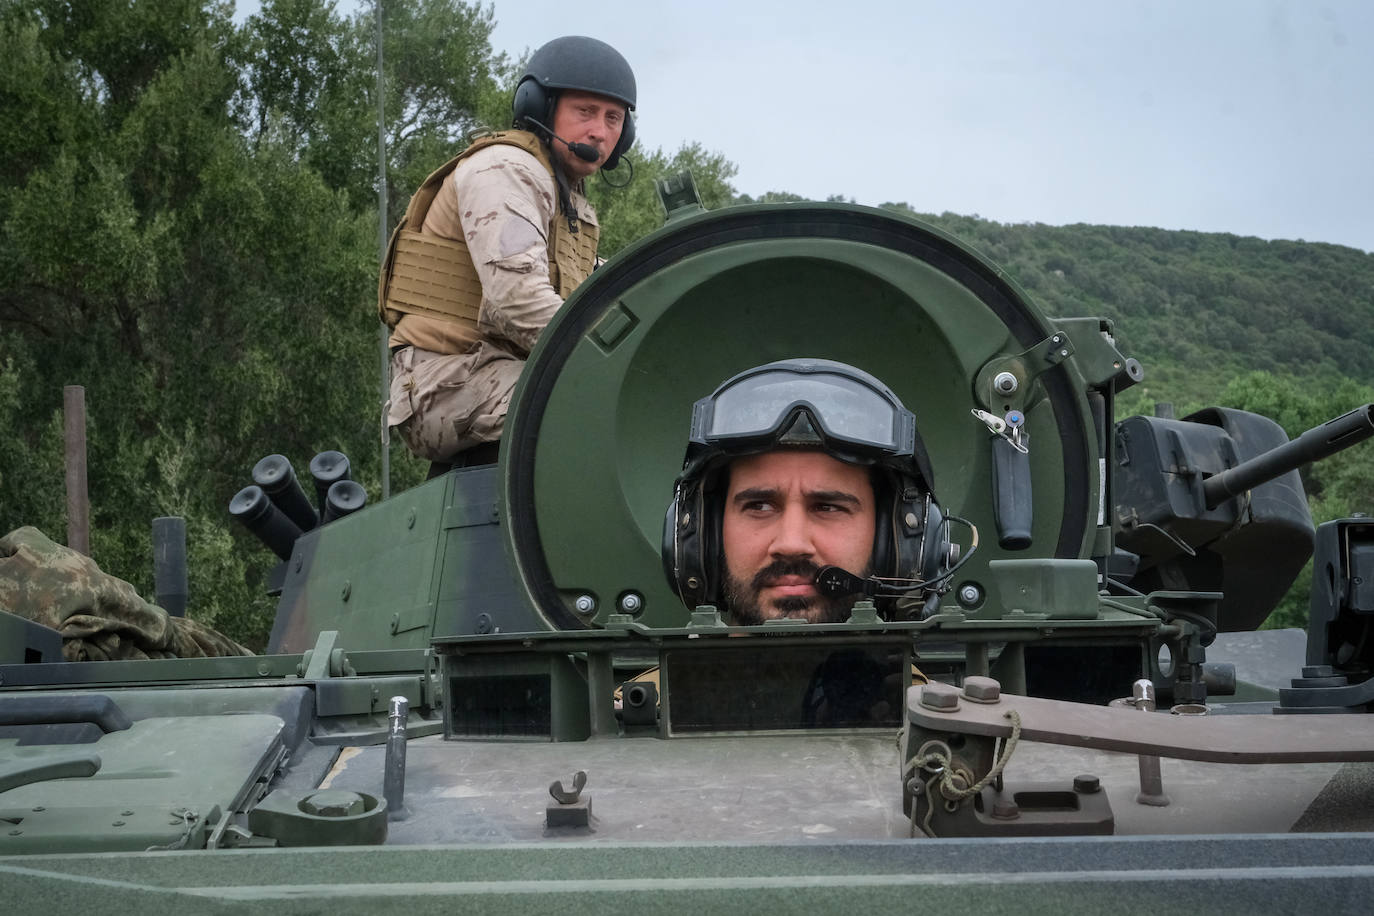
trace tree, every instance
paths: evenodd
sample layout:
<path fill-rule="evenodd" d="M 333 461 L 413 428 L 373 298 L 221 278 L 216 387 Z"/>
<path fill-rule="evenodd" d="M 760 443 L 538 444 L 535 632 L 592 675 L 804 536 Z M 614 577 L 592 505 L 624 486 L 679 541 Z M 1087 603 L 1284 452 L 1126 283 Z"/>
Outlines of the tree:
<path fill-rule="evenodd" d="M 327 0 L 269 0 L 246 22 L 239 60 L 245 84 L 237 106 L 244 130 L 255 143 L 273 137 L 318 172 L 328 187 L 347 193 L 359 212 L 375 205 L 377 169 L 376 16 L 371 5 L 343 18 Z M 507 60 L 490 49 L 493 8 L 454 0 L 388 0 L 382 3 L 384 91 L 390 198 L 387 225 L 398 219 L 410 192 L 438 165 L 463 148 L 467 132 L 486 122 L 498 84 L 508 69 Z"/>
<path fill-rule="evenodd" d="M 32 11 L 9 5 L 0 14 L 0 37 L 6 57 L 23 65 L 8 69 L 0 100 L 0 122 L 23 121 L 28 101 L 44 97 L 51 127 L 35 141 L 18 130 L 3 134 L 8 169 L 0 196 L 0 332 L 7 347 L 0 401 L 26 452 L 52 457 L 62 383 L 87 386 L 93 555 L 106 569 L 151 592 L 147 525 L 154 515 L 177 514 L 188 518 L 192 614 L 243 641 L 260 646 L 272 608 L 257 579 L 258 548 L 231 528 L 224 506 L 262 453 L 281 450 L 301 462 L 323 447 L 350 450 L 363 481 L 376 482 L 373 320 L 367 306 L 375 281 L 375 214 L 356 210 L 299 157 L 300 149 L 278 136 L 245 137 L 231 111 L 241 85 L 231 57 L 243 38 L 218 5 L 135 2 L 124 15 L 106 15 L 103 8 L 48 2 Z M 29 461 L 6 465 L 2 525 L 35 524 L 61 534 L 61 463 Z"/>

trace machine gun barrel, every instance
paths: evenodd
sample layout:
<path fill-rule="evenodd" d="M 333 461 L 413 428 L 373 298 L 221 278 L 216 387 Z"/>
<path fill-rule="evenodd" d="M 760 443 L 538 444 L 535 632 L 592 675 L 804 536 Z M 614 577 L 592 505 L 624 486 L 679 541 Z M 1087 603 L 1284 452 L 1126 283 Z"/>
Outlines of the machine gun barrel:
<path fill-rule="evenodd" d="M 1257 485 L 1273 479 L 1306 463 L 1322 459 L 1365 440 L 1374 434 L 1374 404 L 1367 404 L 1305 432 L 1291 442 L 1260 455 L 1205 480 L 1202 486 L 1207 508 L 1212 509 L 1227 499 L 1240 494 Z"/>

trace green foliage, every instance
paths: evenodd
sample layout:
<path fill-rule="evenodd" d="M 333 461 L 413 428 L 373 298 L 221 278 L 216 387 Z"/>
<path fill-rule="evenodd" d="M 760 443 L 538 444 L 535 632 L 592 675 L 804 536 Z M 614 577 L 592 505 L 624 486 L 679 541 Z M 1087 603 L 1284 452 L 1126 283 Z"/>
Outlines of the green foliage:
<path fill-rule="evenodd" d="M 784 203 L 806 201 L 804 197 L 788 192 L 768 191 L 756 199 L 746 194 L 741 194 L 735 197 L 732 202 L 737 205 Z"/>
<path fill-rule="evenodd" d="M 239 59 L 244 86 L 235 106 L 243 128 L 253 143 L 275 140 L 318 173 L 328 187 L 346 193 L 356 212 L 375 208 L 377 199 L 377 23 L 371 4 L 349 17 L 339 16 L 333 4 L 322 0 L 265 0 L 259 13 L 246 21 Z M 455 0 L 412 0 L 382 3 L 385 137 L 389 162 L 387 226 L 398 219 L 410 194 L 428 173 L 463 146 L 463 135 L 482 122 L 507 63 L 491 50 L 489 39 L 494 22 L 492 8 Z"/>
<path fill-rule="evenodd" d="M 66 143 L 45 152 L 17 134 L 5 134 L 5 159 L 30 165 L 7 173 L 0 215 L 0 325 L 9 358 L 0 388 L 7 429 L 19 431 L 5 467 L 1 528 L 37 523 L 60 537 L 65 529 L 58 420 L 62 383 L 86 386 L 92 554 L 106 569 L 152 594 L 148 525 L 154 515 L 185 515 L 190 533 L 192 614 L 250 645 L 262 646 L 273 605 L 261 589 L 261 548 L 230 527 L 225 507 L 260 455 L 279 450 L 303 464 L 317 450 L 340 447 L 351 454 L 361 479 L 377 488 L 375 320 L 369 307 L 375 285 L 375 212 L 355 208 L 279 136 L 247 136 L 229 114 L 239 80 L 226 55 L 239 38 L 226 14 L 135 2 L 131 19 L 61 17 L 57 8 L 47 11 L 48 29 L 37 28 L 22 10 L 6 9 L 0 34 L 24 66 L 8 75 L 29 80 L 0 96 L 6 107 L 43 92 L 68 100 Z M 162 15 L 184 13 L 179 25 Z"/>

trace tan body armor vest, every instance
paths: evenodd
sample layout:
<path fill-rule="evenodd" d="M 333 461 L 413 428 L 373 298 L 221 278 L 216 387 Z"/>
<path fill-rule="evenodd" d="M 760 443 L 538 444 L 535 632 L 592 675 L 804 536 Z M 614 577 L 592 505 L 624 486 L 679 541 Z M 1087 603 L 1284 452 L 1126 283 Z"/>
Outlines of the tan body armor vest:
<path fill-rule="evenodd" d="M 458 323 L 476 341 L 482 293 L 480 280 L 465 241 L 419 231 L 446 177 L 465 159 L 479 150 L 495 144 L 511 145 L 528 151 L 553 177 L 554 167 L 547 146 L 532 132 L 513 130 L 483 136 L 431 174 L 411 198 L 406 213 L 392 235 L 379 277 L 378 307 L 381 320 L 394 329 L 404 313 Z M 572 232 L 560 205 L 548 230 L 549 275 L 552 286 L 564 300 L 589 275 L 595 265 L 599 226 L 576 217 L 578 231 Z"/>

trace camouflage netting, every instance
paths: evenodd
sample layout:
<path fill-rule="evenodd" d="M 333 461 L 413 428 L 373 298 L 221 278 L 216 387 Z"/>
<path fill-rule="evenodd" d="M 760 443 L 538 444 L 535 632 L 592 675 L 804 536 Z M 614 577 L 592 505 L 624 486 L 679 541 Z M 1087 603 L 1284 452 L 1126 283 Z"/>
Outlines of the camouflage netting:
<path fill-rule="evenodd" d="M 212 629 L 189 619 L 170 616 L 165 610 L 142 599 L 130 583 L 103 572 L 93 560 L 51 540 L 35 527 L 22 527 L 0 538 L 0 608 L 58 631 L 63 639 L 63 656 L 70 661 L 250 655 L 254 653 Z"/>

